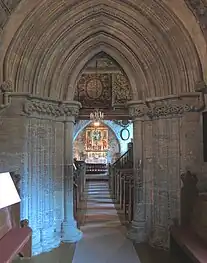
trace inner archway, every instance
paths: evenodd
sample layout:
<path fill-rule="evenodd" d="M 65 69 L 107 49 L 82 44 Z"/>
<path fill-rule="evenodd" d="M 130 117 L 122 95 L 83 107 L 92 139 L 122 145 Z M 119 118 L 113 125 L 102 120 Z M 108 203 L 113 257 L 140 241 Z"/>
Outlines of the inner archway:
<path fill-rule="evenodd" d="M 73 147 L 74 151 L 73 155 L 76 160 L 83 161 L 87 163 L 102 163 L 107 164 L 115 162 L 120 155 L 120 144 L 114 132 L 108 126 L 103 123 L 97 128 L 93 126 L 93 123 L 88 124 L 77 136 L 74 142 L 74 146 Z"/>

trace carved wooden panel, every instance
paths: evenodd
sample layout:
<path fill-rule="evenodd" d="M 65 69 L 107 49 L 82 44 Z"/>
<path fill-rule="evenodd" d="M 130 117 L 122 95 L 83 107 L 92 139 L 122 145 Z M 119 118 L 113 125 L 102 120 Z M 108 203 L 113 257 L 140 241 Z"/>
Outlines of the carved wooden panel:
<path fill-rule="evenodd" d="M 83 74 L 80 79 L 77 86 L 77 91 L 75 96 L 75 100 L 80 101 L 84 108 L 109 108 L 111 105 L 112 95 L 111 81 L 110 74 Z"/>
<path fill-rule="evenodd" d="M 112 86 L 113 96 L 112 94 L 113 99 L 113 103 L 114 105 L 119 104 L 124 104 L 132 99 L 131 88 L 130 89 L 130 84 L 127 77 L 122 73 L 121 72 L 112 75 Z"/>
<path fill-rule="evenodd" d="M 130 83 L 126 75 L 116 61 L 103 52 L 92 59 L 87 65 L 77 84 L 75 95 L 74 99 L 81 102 L 83 108 L 80 111 L 80 115 L 83 115 L 87 109 L 95 108 L 106 109 L 114 114 L 114 109 L 124 109 L 127 101 L 129 101 L 132 99 L 131 88 Z"/>

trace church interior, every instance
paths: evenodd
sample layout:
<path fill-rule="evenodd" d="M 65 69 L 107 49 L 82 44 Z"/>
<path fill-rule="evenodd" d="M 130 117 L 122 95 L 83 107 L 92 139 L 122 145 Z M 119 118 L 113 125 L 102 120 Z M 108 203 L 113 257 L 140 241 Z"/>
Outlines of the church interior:
<path fill-rule="evenodd" d="M 207 263 L 207 76 L 207 0 L 27 0 L 0 0 L 0 263 L 21 262 L 46 263 L 156 263 L 160 262 L 177 263 Z"/>

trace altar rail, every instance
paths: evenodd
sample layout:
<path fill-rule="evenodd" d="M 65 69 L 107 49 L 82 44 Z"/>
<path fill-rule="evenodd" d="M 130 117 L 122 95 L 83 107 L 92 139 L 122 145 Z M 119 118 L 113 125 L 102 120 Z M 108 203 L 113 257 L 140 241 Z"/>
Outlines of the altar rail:
<path fill-rule="evenodd" d="M 134 192 L 134 188 L 133 167 L 133 148 L 130 148 L 127 152 L 120 157 L 116 162 L 109 167 L 109 182 L 111 193 L 115 203 L 119 206 L 118 207 L 123 213 L 127 222 L 131 222 L 133 218 L 133 214 Z"/>
<path fill-rule="evenodd" d="M 86 163 L 86 174 L 100 174 L 107 173 L 108 171 L 108 166 L 107 164 L 95 163 L 96 164 L 92 163 Z"/>

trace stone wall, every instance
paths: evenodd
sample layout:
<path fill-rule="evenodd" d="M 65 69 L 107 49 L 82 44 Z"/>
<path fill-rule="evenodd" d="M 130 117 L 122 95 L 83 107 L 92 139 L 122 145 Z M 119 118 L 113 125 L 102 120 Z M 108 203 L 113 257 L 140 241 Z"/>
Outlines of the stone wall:
<path fill-rule="evenodd" d="M 11 107 L 3 106 L 0 108 L 0 172 L 9 171 L 20 171 L 24 157 L 24 145 L 26 134 L 25 117 L 20 114 L 22 110 L 22 105 L 24 102 L 24 98 L 17 98 L 13 102 Z"/>

